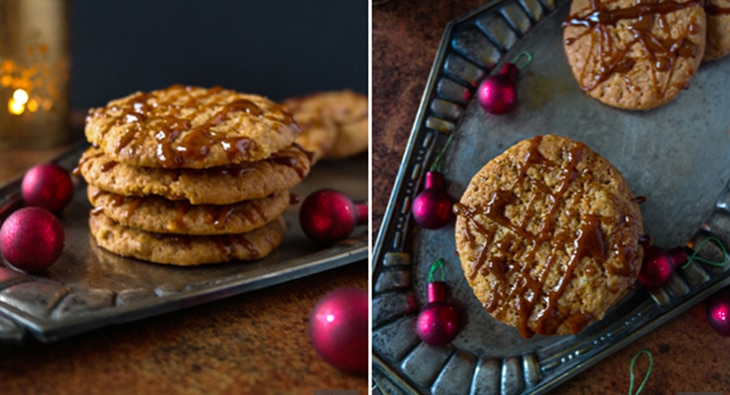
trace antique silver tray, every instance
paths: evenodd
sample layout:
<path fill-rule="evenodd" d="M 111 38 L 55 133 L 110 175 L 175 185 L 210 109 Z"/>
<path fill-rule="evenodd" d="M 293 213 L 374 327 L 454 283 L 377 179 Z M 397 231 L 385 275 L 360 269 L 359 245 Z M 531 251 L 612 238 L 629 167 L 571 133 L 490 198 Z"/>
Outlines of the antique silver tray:
<path fill-rule="evenodd" d="M 489 3 L 451 22 L 447 27 L 431 72 L 373 252 L 372 310 L 373 390 L 388 394 L 413 393 L 454 394 L 512 394 L 543 393 L 646 334 L 730 283 L 730 264 L 722 268 L 693 263 L 685 270 L 678 270 L 667 285 L 651 293 L 640 287 L 607 313 L 606 317 L 575 336 L 521 338 L 517 331 L 494 320 L 483 309 L 467 285 L 455 253 L 453 225 L 437 230 L 421 230 L 410 219 L 410 202 L 420 190 L 422 176 L 451 133 L 455 136 L 445 155 L 442 171 L 449 183 L 448 193 L 458 200 L 471 178 L 487 161 L 520 140 L 539 134 L 561 134 L 583 142 L 614 163 L 623 173 L 636 195 L 649 199 L 641 206 L 646 232 L 653 237 L 654 244 L 666 248 L 684 245 L 695 246 L 710 234 L 728 245 L 730 239 L 730 90 L 726 81 L 730 71 L 730 58 L 702 65 L 687 90 L 671 103 L 649 112 L 631 112 L 610 108 L 586 96 L 575 82 L 563 50 L 561 23 L 568 14 L 569 0 L 506 0 Z M 440 256 L 446 260 L 451 300 L 462 307 L 469 321 L 450 345 L 436 348 L 422 343 L 414 331 L 417 314 L 425 304 L 429 265 Z M 533 60 L 520 74 L 518 85 L 519 104 L 512 113 L 489 117 L 473 98 L 480 81 L 522 51 L 531 52 Z M 710 242 L 699 251 L 701 256 L 721 261 L 723 252 Z"/>
<path fill-rule="evenodd" d="M 282 245 L 266 258 L 254 262 L 222 264 L 183 268 L 160 265 L 120 257 L 98 248 L 88 232 L 88 217 L 91 206 L 86 199 L 85 183 L 78 177 L 73 201 L 60 215 L 66 234 L 66 245 L 60 259 L 45 272 L 30 276 L 0 265 L 0 342 L 19 342 L 30 335 L 41 341 L 48 342 L 107 325 L 134 320 L 270 286 L 367 258 L 368 254 L 368 231 L 365 225 L 357 227 L 350 238 L 324 249 L 311 242 L 300 229 L 297 216 L 298 205 L 293 205 L 283 214 L 288 228 Z M 365 156 L 344 161 L 318 163 L 304 182 L 292 191 L 301 198 L 320 188 L 337 188 L 356 201 L 365 201 L 368 196 L 368 164 Z M 0 188 L 0 220 L 21 204 L 19 180 Z M 82 145 L 59 158 L 56 162 L 68 169 L 73 169 L 86 146 Z"/>

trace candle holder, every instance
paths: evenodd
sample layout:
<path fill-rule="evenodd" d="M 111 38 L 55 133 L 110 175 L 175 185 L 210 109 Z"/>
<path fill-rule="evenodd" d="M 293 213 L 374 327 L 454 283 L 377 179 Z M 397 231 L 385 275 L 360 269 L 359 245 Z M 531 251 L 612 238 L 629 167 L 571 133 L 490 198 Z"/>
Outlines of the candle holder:
<path fill-rule="evenodd" d="M 70 140 L 68 87 L 70 63 L 68 39 L 68 0 L 0 0 L 0 148 L 42 148 L 62 145 Z"/>

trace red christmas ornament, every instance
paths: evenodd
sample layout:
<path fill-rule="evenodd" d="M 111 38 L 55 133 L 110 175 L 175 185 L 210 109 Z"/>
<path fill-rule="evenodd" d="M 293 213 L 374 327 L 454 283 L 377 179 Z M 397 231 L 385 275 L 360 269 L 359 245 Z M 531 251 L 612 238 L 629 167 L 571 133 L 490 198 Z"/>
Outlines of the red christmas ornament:
<path fill-rule="evenodd" d="M 724 336 L 730 336 L 730 289 L 724 289 L 707 299 L 707 320 L 711 327 L 718 333 Z"/>
<path fill-rule="evenodd" d="M 23 198 L 27 206 L 34 206 L 41 207 L 53 212 L 58 212 L 68 205 L 72 198 L 73 194 L 73 184 L 70 175 L 65 169 L 58 165 L 50 163 L 35 166 L 26 172 L 22 180 L 21 190 Z"/>
<path fill-rule="evenodd" d="M 341 288 L 330 292 L 320 299 L 311 314 L 309 325 L 309 335 L 314 348 L 325 361 L 336 368 L 347 372 L 361 374 L 367 372 L 369 349 L 368 343 L 369 335 L 369 324 L 368 309 L 369 305 L 368 294 L 365 290 L 351 288 Z"/>
<path fill-rule="evenodd" d="M 511 62 L 505 63 L 500 70 L 499 74 L 491 75 L 481 82 L 477 89 L 479 101 L 484 110 L 491 114 L 499 115 L 511 111 L 517 103 L 517 93 L 516 82 L 521 68 L 515 64 L 523 55 L 527 58 L 526 63 L 521 66 L 526 66 L 531 60 L 530 54 L 526 52 L 522 52 Z"/>
<path fill-rule="evenodd" d="M 645 250 L 644 260 L 638 278 L 639 283 L 648 288 L 652 289 L 661 286 L 667 282 L 673 273 L 675 267 L 685 264 L 689 260 L 686 250 L 682 247 L 676 247 L 667 251 L 657 247 L 651 246 Z"/>
<path fill-rule="evenodd" d="M 453 138 L 453 133 L 449 137 L 442 150 L 436 157 L 430 169 L 426 173 L 424 185 L 424 190 L 417 194 L 412 203 L 411 210 L 413 218 L 420 227 L 428 229 L 437 229 L 447 225 L 455 218 L 452 209 L 454 201 L 445 191 L 446 187 L 444 178 L 440 170 L 441 161 L 444 153 Z"/>
<path fill-rule="evenodd" d="M 351 234 L 356 225 L 367 223 L 369 210 L 367 205 L 363 203 L 355 203 L 343 193 L 333 189 L 323 189 L 312 193 L 303 201 L 299 213 L 300 226 L 306 235 L 311 239 L 321 244 L 326 245 L 345 239 Z"/>
<path fill-rule="evenodd" d="M 428 303 L 418 316 L 416 326 L 416 331 L 418 335 L 424 343 L 435 346 L 440 346 L 445 345 L 452 341 L 461 329 L 461 323 L 457 309 L 446 301 L 447 286 L 444 281 L 433 281 L 433 273 L 440 266 L 443 274 L 443 259 L 438 259 L 432 266 L 429 276 L 428 293 Z"/>
<path fill-rule="evenodd" d="M 58 258 L 63 250 L 65 239 L 65 235 L 63 227 L 59 220 L 48 210 L 38 207 L 26 207 L 16 211 L 7 218 L 0 229 L 0 248 L 7 263 L 25 272 L 37 272 L 45 269 L 54 263 Z"/>

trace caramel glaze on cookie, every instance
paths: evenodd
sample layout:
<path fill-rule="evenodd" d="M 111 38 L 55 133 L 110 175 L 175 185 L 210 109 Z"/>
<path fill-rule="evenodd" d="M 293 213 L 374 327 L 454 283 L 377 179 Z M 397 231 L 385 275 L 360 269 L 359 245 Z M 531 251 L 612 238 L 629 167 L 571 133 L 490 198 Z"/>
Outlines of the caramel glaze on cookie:
<path fill-rule="evenodd" d="M 672 100 L 682 90 L 688 87 L 690 77 L 695 73 L 703 56 L 705 45 L 706 22 L 703 8 L 704 0 L 673 1 L 669 0 L 574 0 L 571 6 L 571 13 L 563 23 L 565 48 L 575 76 L 581 88 L 591 96 L 609 105 L 623 109 L 644 110 L 653 108 Z"/>
<path fill-rule="evenodd" d="M 603 316 L 606 310 L 626 295 L 636 282 L 644 250 L 640 242 L 643 231 L 637 200 L 616 168 L 585 145 L 560 136 L 546 135 L 522 141 L 488 163 L 475 175 L 461 199 L 454 207 L 457 218 L 455 235 L 458 252 L 467 281 L 486 310 L 497 319 L 517 328 L 522 336 L 530 337 L 535 333 L 546 335 L 577 333 Z"/>
<path fill-rule="evenodd" d="M 209 89 L 178 85 L 174 85 L 168 88 L 147 93 L 139 92 L 111 102 L 106 107 L 91 109 L 86 121 L 86 137 L 92 144 L 100 146 L 109 156 L 118 161 L 137 166 L 172 168 L 203 168 L 261 160 L 290 145 L 299 131 L 299 127 L 285 108 L 260 96 L 239 93 L 217 87 Z"/>

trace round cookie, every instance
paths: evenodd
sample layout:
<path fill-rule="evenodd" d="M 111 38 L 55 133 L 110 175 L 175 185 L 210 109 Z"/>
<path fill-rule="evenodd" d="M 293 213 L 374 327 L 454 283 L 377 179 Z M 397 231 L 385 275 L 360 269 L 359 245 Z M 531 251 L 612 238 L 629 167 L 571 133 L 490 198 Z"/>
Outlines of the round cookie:
<path fill-rule="evenodd" d="M 133 196 L 126 197 L 101 190 L 89 184 L 86 196 L 97 211 L 103 211 L 105 215 L 121 225 L 135 228 L 149 232 L 176 234 L 203 235 L 229 234 L 244 233 L 260 227 L 277 218 L 289 207 L 289 191 L 276 192 L 264 198 L 244 201 L 228 205 L 193 205 L 184 200 L 172 201 L 152 195 L 143 197 Z"/>
<path fill-rule="evenodd" d="M 639 4 L 638 0 L 597 1 L 587 0 L 573 0 L 569 15 L 564 24 L 564 46 L 572 71 L 582 90 L 592 97 L 610 106 L 632 110 L 648 110 L 669 102 L 689 86 L 690 79 L 695 73 L 701 62 L 705 48 L 706 19 L 701 0 L 662 0 Z M 639 16 L 648 10 L 650 14 Z"/>
<path fill-rule="evenodd" d="M 86 120 L 85 134 L 89 142 L 100 147 L 112 159 L 132 165 L 169 168 L 205 168 L 230 164 L 262 160 L 274 153 L 291 145 L 299 129 L 291 116 L 283 107 L 260 96 L 239 93 L 218 87 L 209 89 L 178 85 L 174 85 L 168 88 L 147 93 L 138 92 L 124 98 L 112 101 L 105 107 L 90 110 Z"/>
<path fill-rule="evenodd" d="M 254 260 L 263 258 L 273 251 L 282 241 L 286 228 L 283 218 L 279 218 L 260 228 L 247 233 L 238 234 L 207 236 L 169 235 L 150 233 L 119 225 L 101 212 L 90 214 L 89 222 L 91 233 L 99 246 L 119 255 L 157 263 L 181 266 L 191 266 L 240 260 Z"/>
<path fill-rule="evenodd" d="M 560 136 L 547 135 L 521 141 L 487 163 L 472 179 L 454 210 L 457 215 L 455 239 L 464 274 L 475 295 L 493 317 L 517 328 L 522 336 L 578 333 L 591 323 L 602 318 L 606 310 L 625 296 L 634 285 L 641 266 L 643 249 L 639 242 L 644 230 L 637 201 L 619 171 L 608 161 L 583 144 Z"/>
<path fill-rule="evenodd" d="M 170 200 L 186 200 L 193 204 L 231 204 L 246 200 L 263 198 L 275 192 L 289 189 L 300 183 L 308 174 L 311 164 L 309 154 L 296 144 L 273 154 L 265 160 L 207 169 L 169 169 L 133 166 L 118 162 L 106 155 L 100 148 L 91 147 L 84 152 L 77 168 L 87 183 L 106 191 L 125 196 L 135 196 L 158 195 Z"/>
<path fill-rule="evenodd" d="M 709 0 L 705 9 L 707 21 L 707 31 L 706 46 L 703 61 L 709 61 L 721 58 L 730 54 L 730 0 Z"/>
<path fill-rule="evenodd" d="M 349 157 L 366 151 L 368 147 L 368 100 L 367 96 L 348 90 L 322 92 L 299 98 L 288 99 L 284 104 L 291 112 L 302 129 L 302 134 L 296 138 L 296 141 L 315 154 L 315 159 L 325 158 L 334 159 Z"/>

